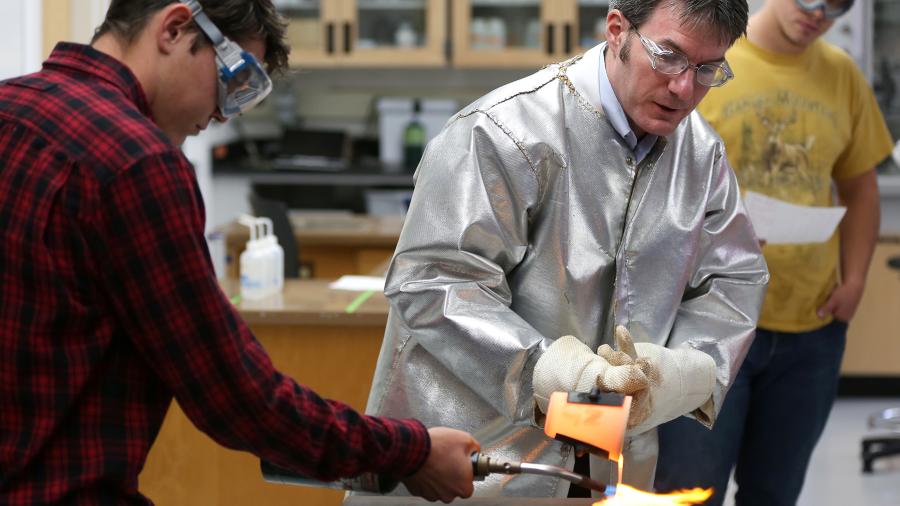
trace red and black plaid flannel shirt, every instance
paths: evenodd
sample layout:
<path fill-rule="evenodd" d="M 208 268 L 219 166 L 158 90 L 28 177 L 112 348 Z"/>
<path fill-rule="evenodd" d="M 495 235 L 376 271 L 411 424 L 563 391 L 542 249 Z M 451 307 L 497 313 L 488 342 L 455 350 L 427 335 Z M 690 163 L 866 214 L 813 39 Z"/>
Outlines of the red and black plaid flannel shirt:
<path fill-rule="evenodd" d="M 325 400 L 279 373 L 216 283 L 204 238 L 204 217 L 200 193 L 190 164 L 152 121 L 148 102 L 135 76 L 118 61 L 87 46 L 60 43 L 38 73 L 6 81 L 0 90 L 0 504 L 148 504 L 137 490 L 137 478 L 173 396 L 195 424 L 222 445 L 251 452 L 271 462 L 325 480 L 372 470 L 403 477 L 421 466 L 431 447 L 423 425 L 362 416 L 343 404 Z"/>

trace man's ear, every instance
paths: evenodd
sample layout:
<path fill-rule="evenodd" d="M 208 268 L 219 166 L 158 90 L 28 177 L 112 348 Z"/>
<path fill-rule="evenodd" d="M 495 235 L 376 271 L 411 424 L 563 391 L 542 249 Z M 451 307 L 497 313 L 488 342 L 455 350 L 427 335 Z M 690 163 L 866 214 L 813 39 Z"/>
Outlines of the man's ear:
<path fill-rule="evenodd" d="M 613 49 L 613 54 L 618 55 L 619 51 L 627 36 L 628 22 L 622 13 L 617 9 L 613 9 L 609 11 L 606 19 L 607 25 L 605 35 L 609 48 Z"/>
<path fill-rule="evenodd" d="M 168 54 L 172 53 L 177 45 L 186 41 L 193 42 L 193 39 L 197 34 L 195 30 L 190 29 L 193 17 L 190 9 L 187 5 L 177 2 L 162 9 L 154 19 L 155 25 L 155 34 L 159 51 L 164 54 Z"/>

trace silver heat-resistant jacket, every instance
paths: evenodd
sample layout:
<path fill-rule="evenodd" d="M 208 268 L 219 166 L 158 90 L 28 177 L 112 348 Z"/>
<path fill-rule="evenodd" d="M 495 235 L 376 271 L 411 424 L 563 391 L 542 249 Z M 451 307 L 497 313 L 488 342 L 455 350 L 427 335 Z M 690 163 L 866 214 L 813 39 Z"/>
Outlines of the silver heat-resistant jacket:
<path fill-rule="evenodd" d="M 660 139 L 645 160 L 635 166 L 632 153 L 608 122 L 599 104 L 597 73 L 602 46 L 577 59 L 554 65 L 490 93 L 461 111 L 429 145 L 417 172 L 413 198 L 385 286 L 391 309 L 367 410 L 368 414 L 419 418 L 428 426 L 449 426 L 472 432 L 486 453 L 495 457 L 570 467 L 574 457 L 571 447 L 548 439 L 535 424 L 531 372 L 542 351 L 556 338 L 570 333 L 593 349 L 610 341 L 614 324 L 624 324 L 636 339 L 670 347 L 689 346 L 710 354 L 717 364 L 716 412 L 749 347 L 768 275 L 733 175 L 724 158 L 722 141 L 695 111 L 669 137 Z M 565 496 L 568 486 L 550 477 L 494 476 L 476 486 L 476 494 L 549 497 Z"/>

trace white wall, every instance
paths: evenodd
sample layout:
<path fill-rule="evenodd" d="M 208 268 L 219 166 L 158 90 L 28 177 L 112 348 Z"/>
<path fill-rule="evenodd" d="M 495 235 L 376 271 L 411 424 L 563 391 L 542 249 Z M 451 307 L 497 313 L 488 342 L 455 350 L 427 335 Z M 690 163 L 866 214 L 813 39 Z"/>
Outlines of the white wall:
<path fill-rule="evenodd" d="M 206 214 L 206 232 L 210 231 L 217 226 L 228 222 L 236 218 L 241 212 L 249 212 L 249 205 L 247 201 L 247 194 L 249 190 L 249 182 L 244 178 L 238 178 L 240 182 L 239 187 L 229 184 L 223 185 L 224 181 L 214 181 L 212 174 L 212 147 L 218 144 L 224 144 L 234 140 L 239 137 L 233 123 L 219 124 L 211 121 L 209 128 L 196 137 L 188 137 L 181 148 L 194 167 L 199 186 L 203 197 Z"/>
<path fill-rule="evenodd" d="M 40 68 L 41 58 L 41 42 L 42 38 L 41 27 L 41 2 L 34 0 L 0 0 L 0 79 L 4 79 L 35 71 Z"/>
<path fill-rule="evenodd" d="M 102 23 L 109 5 L 109 0 L 70 0 L 71 12 L 69 29 L 70 33 L 69 40 L 81 43 L 88 43 L 93 35 L 94 30 Z"/>

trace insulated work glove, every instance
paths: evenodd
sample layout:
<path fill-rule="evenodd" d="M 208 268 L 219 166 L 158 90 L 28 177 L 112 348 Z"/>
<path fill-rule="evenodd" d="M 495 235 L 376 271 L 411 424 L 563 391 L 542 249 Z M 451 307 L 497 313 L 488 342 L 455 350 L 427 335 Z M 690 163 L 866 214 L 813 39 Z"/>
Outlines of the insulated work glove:
<path fill-rule="evenodd" d="M 534 368 L 533 379 L 534 398 L 540 410 L 546 413 L 550 395 L 557 391 L 568 391 L 589 392 L 596 386 L 602 391 L 629 395 L 650 388 L 650 380 L 637 364 L 612 365 L 596 354 L 587 346 L 574 336 L 563 336 L 552 343 L 538 360 Z"/>
<path fill-rule="evenodd" d="M 608 361 L 611 365 L 618 366 L 633 364 L 637 365 L 649 380 L 648 387 L 632 393 L 632 400 L 627 427 L 629 429 L 641 423 L 650 416 L 650 395 L 651 387 L 660 384 L 660 370 L 646 358 L 638 356 L 632 337 L 624 326 L 618 325 L 615 330 L 615 338 L 616 350 L 606 344 L 602 345 L 598 350 L 598 355 Z"/>
<path fill-rule="evenodd" d="M 630 359 L 643 370 L 651 382 L 648 389 L 633 396 L 631 411 L 628 424 L 628 434 L 634 436 L 680 416 L 693 412 L 694 416 L 702 423 L 710 425 L 712 417 L 712 395 L 716 382 L 716 363 L 707 353 L 690 348 L 671 349 L 651 343 L 634 343 L 625 327 L 620 326 L 616 328 L 617 351 L 603 347 L 597 352 L 611 363 L 626 363 Z"/>

